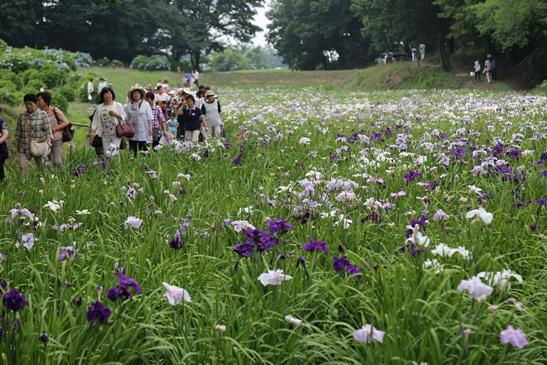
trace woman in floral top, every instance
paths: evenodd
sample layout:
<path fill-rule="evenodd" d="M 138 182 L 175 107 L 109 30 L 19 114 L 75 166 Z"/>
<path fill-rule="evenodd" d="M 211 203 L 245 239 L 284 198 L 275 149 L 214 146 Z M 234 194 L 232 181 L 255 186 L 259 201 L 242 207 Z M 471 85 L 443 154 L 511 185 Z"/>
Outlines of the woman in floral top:
<path fill-rule="evenodd" d="M 115 101 L 115 92 L 109 87 L 104 87 L 100 93 L 100 103 L 97 107 L 93 117 L 90 133 L 88 137 L 92 140 L 95 134 L 101 137 L 104 151 L 108 155 L 120 148 L 121 139 L 116 136 L 116 126 L 124 120 L 126 115 L 124 108 L 121 103 Z"/>

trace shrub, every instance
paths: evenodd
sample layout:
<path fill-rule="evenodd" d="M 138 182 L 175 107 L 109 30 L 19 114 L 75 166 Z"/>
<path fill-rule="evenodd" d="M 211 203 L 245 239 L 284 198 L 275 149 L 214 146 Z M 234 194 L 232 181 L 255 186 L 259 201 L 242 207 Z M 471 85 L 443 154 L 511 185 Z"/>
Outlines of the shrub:
<path fill-rule="evenodd" d="M 22 82 L 21 78 L 16 74 L 10 71 L 6 70 L 0 70 L 0 84 L 5 87 L 5 83 L 10 82 L 14 84 L 16 89 L 20 89 L 21 88 L 23 83 Z"/>
<path fill-rule="evenodd" d="M 35 93 L 39 92 L 39 90 L 45 86 L 43 82 L 41 80 L 37 79 L 32 79 L 34 80 L 31 80 L 27 83 L 26 84 L 22 91 L 23 94 L 31 93 Z"/>
<path fill-rule="evenodd" d="M 65 84 L 64 86 L 58 89 L 61 95 L 69 102 L 75 101 L 75 95 L 77 90 L 74 86 L 73 84 Z"/>
<path fill-rule="evenodd" d="M 61 67 L 59 67 L 52 63 L 45 64 L 40 71 L 40 79 L 43 80 L 47 87 L 51 89 L 64 84 L 67 75 L 65 71 L 63 71 Z"/>
<path fill-rule="evenodd" d="M 152 71 L 163 70 L 170 70 L 170 62 L 167 56 L 161 55 L 153 55 L 149 57 L 142 55 L 137 55 L 130 64 L 130 68 L 135 69 Z"/>
<path fill-rule="evenodd" d="M 52 105 L 53 105 L 59 108 L 64 112 L 68 111 L 68 101 L 63 95 L 59 89 L 56 89 L 51 91 L 52 97 Z"/>
<path fill-rule="evenodd" d="M 0 80 L 0 103 L 11 104 L 17 104 L 22 102 L 21 93 L 18 92 L 16 86 L 12 81 L 8 80 Z"/>

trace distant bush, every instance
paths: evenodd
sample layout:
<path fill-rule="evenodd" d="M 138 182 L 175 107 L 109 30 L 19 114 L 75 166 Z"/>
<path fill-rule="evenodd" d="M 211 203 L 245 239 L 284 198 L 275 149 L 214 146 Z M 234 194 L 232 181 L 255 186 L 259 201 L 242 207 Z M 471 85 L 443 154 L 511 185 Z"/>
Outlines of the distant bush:
<path fill-rule="evenodd" d="M 79 92 L 81 75 L 76 74 L 77 67 L 88 67 L 94 62 L 90 54 L 78 52 L 71 52 L 53 49 L 38 50 L 26 47 L 21 49 L 9 47 L 4 41 L 0 40 L 0 102 L 10 104 L 18 104 L 22 102 L 22 95 L 26 93 L 35 93 L 44 88 L 51 92 L 56 97 L 59 107 L 66 109 L 69 101 L 74 101 Z"/>
<path fill-rule="evenodd" d="M 52 97 L 52 105 L 53 105 L 59 108 L 65 113 L 68 109 L 68 101 L 59 89 L 56 89 L 51 91 Z"/>
<path fill-rule="evenodd" d="M 124 67 L 124 66 L 123 62 L 116 60 L 117 59 L 111 60 L 105 57 L 100 59 L 99 59 L 94 62 L 94 65 L 100 67 L 111 67 L 115 68 Z"/>
<path fill-rule="evenodd" d="M 130 64 L 130 68 L 135 69 L 149 71 L 170 70 L 171 66 L 170 60 L 167 56 L 163 55 L 153 55 L 149 57 L 144 55 L 139 55 L 134 58 Z"/>

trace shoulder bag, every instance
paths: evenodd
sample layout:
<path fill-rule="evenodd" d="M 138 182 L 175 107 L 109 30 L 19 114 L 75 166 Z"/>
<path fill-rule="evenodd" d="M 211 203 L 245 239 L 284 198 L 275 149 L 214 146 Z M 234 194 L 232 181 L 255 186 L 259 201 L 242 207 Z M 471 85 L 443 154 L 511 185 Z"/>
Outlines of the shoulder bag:
<path fill-rule="evenodd" d="M 42 157 L 47 155 L 49 151 L 49 147 L 47 141 L 41 142 L 36 142 L 33 138 L 32 140 L 30 120 L 26 119 L 26 124 L 25 122 L 27 132 L 28 140 L 29 138 L 30 153 L 32 157 Z"/>
<path fill-rule="evenodd" d="M 69 122 L 67 126 L 62 129 L 62 142 L 69 142 L 73 139 L 74 133 L 74 129 L 73 124 Z M 53 110 L 57 124 L 59 124 L 59 120 L 57 114 L 56 108 L 54 106 Z"/>
<path fill-rule="evenodd" d="M 130 138 L 134 136 L 135 134 L 135 128 L 132 122 L 122 122 L 117 124 L 116 129 L 116 136 L 119 138 L 126 137 Z M 137 112 L 140 112 L 140 109 L 142 102 L 139 105 Z"/>

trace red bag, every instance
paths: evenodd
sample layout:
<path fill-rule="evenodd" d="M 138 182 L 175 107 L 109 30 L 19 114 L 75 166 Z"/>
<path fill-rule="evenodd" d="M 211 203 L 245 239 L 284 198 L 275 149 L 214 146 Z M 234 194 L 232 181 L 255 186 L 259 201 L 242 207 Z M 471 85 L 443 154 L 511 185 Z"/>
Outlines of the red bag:
<path fill-rule="evenodd" d="M 134 136 L 135 132 L 135 129 L 132 123 L 121 123 L 116 126 L 116 134 L 118 138 L 126 137 L 130 138 Z"/>

